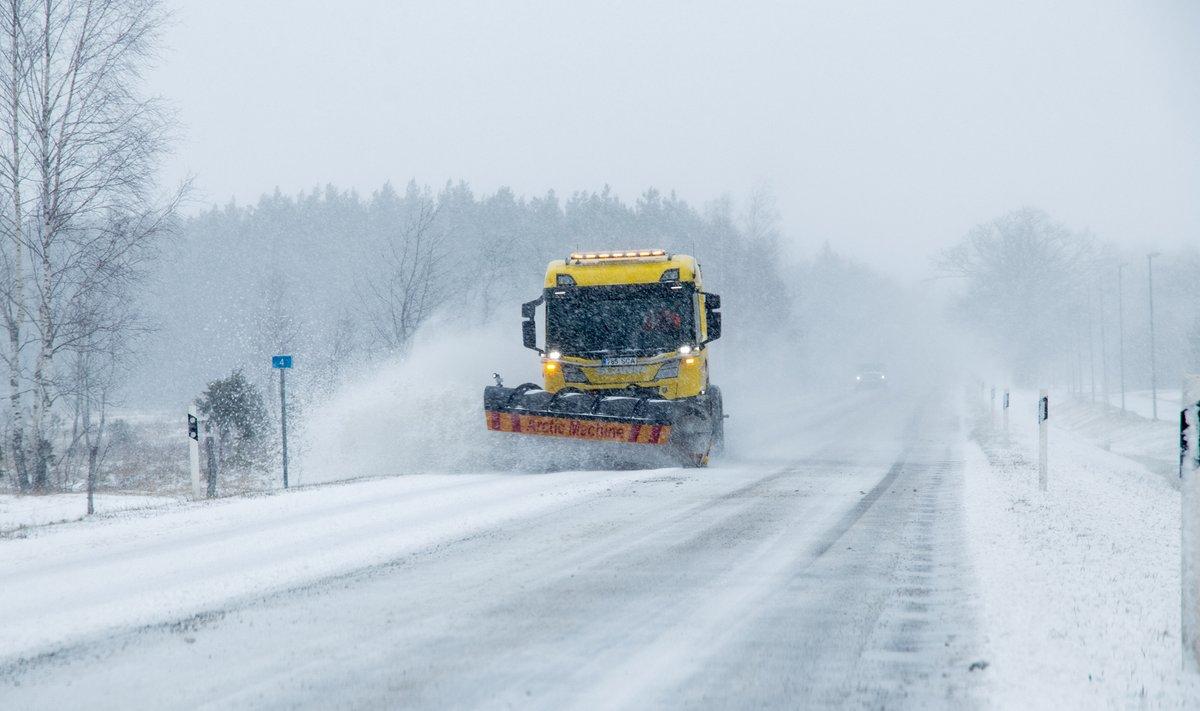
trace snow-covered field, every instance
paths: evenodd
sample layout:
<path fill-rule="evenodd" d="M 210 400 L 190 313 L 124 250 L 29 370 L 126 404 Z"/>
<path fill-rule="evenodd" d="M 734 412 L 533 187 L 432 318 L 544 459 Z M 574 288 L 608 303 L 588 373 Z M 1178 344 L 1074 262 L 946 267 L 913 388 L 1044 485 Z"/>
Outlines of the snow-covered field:
<path fill-rule="evenodd" d="M 1172 423 L 1176 421 L 1182 400 L 1182 393 L 1178 381 L 1172 383 L 1168 383 L 1158 389 L 1157 398 L 1158 418 Z M 1142 418 L 1152 418 L 1155 396 L 1150 389 L 1126 392 L 1126 409 Z M 1119 394 L 1114 394 L 1109 397 L 1111 406 L 1119 409 L 1120 405 Z"/>
<path fill-rule="evenodd" d="M 14 495 L 0 495 L 0 534 L 24 528 L 79 520 L 86 516 L 86 492 L 18 496 Z M 102 493 L 94 496 L 94 510 L 98 516 L 121 511 L 169 506 L 179 500 L 173 497 Z"/>
<path fill-rule="evenodd" d="M 1060 395 L 1055 401 L 1052 429 L 1070 432 L 1077 438 L 1105 451 L 1111 452 L 1140 465 L 1160 476 L 1173 487 L 1178 487 L 1178 415 L 1173 404 L 1169 412 L 1160 411 L 1160 420 L 1151 420 L 1148 409 L 1145 416 L 1121 411 L 1115 407 L 1105 407 L 1079 399 L 1064 398 Z"/>
<path fill-rule="evenodd" d="M 1132 460 L 1096 446 L 1095 439 L 1113 442 L 1112 433 L 1140 432 L 1139 456 L 1164 455 L 1173 447 L 1170 428 L 1161 423 L 1137 422 L 1079 404 L 1052 408 L 1048 492 L 1037 490 L 1036 393 L 1015 392 L 1010 438 L 981 418 L 977 438 L 979 445 L 967 448 L 965 502 L 970 544 L 981 595 L 985 641 L 991 663 L 987 694 L 999 708 L 1194 708 L 1200 697 L 1200 679 L 1181 673 L 1179 548 L 1180 496 L 1169 480 Z"/>
<path fill-rule="evenodd" d="M 541 510 L 645 474 L 634 472 L 601 477 L 577 474 L 512 478 L 499 475 L 419 476 L 363 481 L 346 485 L 296 490 L 280 495 L 225 500 L 30 531 L 21 539 L 0 541 L 0 569 L 3 573 L 6 602 L 0 609 L 0 658 L 37 654 L 67 640 L 84 639 L 105 630 L 128 628 L 186 617 L 260 595 L 393 560 L 415 549 L 445 544 L 514 517 L 532 516 Z"/>

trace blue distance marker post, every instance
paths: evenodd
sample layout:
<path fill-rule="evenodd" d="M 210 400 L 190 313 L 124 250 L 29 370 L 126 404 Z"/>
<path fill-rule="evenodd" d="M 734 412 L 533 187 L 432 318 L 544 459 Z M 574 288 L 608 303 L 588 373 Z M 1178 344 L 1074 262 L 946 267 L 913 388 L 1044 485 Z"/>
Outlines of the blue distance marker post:
<path fill-rule="evenodd" d="M 293 367 L 293 357 L 289 355 L 276 355 L 271 358 L 272 367 L 280 371 L 280 392 L 282 439 L 283 487 L 288 489 L 288 460 L 287 437 L 286 394 L 286 383 L 285 372 Z"/>
<path fill-rule="evenodd" d="M 1009 418 L 1010 396 L 1008 388 L 1005 388 L 1003 392 L 1002 411 L 1003 409 L 1003 425 L 1006 443 L 1009 436 Z"/>

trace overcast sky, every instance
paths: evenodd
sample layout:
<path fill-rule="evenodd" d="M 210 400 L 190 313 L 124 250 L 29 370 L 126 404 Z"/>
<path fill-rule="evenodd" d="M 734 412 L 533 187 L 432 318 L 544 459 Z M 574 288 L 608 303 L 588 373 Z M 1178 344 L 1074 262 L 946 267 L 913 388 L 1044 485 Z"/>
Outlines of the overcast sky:
<path fill-rule="evenodd" d="M 697 205 L 726 192 L 739 197 L 763 182 L 775 189 L 789 239 L 801 251 L 825 242 L 879 266 L 925 271 L 928 255 L 979 222 L 1019 205 L 1040 205 L 1061 219 L 1117 242 L 1175 244 L 1200 240 L 1200 3 L 1191 0 L 987 2 L 452 2 L 445 0 L 168 0 L 176 10 L 159 67 L 149 76 L 151 89 L 175 103 L 184 135 L 166 173 L 171 180 L 193 173 L 204 203 L 248 202 L 277 187 L 288 193 L 329 183 L 369 192 L 384 182 L 467 180 L 481 192 L 507 185 L 524 194 L 599 188 L 606 183 L 630 199 L 649 186 L 675 190 Z"/>

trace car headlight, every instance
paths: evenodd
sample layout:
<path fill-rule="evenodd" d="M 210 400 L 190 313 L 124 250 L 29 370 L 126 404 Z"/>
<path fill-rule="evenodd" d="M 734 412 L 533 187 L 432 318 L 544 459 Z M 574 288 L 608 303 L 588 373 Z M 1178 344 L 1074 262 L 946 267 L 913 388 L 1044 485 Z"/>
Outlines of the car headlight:
<path fill-rule="evenodd" d="M 654 376 L 654 380 L 659 380 L 677 377 L 679 373 L 680 361 L 676 359 L 665 361 Z"/>
<path fill-rule="evenodd" d="M 569 363 L 562 363 L 562 373 L 565 381 L 575 383 L 584 383 L 588 382 L 586 377 L 582 370 L 579 366 Z"/>

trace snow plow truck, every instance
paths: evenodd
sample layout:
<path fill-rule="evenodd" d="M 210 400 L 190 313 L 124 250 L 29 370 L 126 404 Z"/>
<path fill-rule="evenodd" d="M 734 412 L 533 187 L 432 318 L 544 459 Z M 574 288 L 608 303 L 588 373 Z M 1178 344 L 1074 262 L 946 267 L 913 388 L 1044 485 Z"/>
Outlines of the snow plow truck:
<path fill-rule="evenodd" d="M 720 296 L 703 291 L 699 263 L 691 256 L 654 249 L 606 252 L 577 252 L 548 264 L 542 296 L 522 305 L 523 344 L 540 354 L 543 383 L 506 387 L 497 373 L 497 385 L 484 387 L 485 420 L 489 430 L 528 436 L 568 438 L 595 442 L 595 447 L 652 448 L 682 466 L 706 466 L 710 456 L 724 445 L 724 414 L 720 390 L 710 382 L 709 344 L 721 336 Z M 537 313 L 544 303 L 544 343 L 539 347 Z"/>

